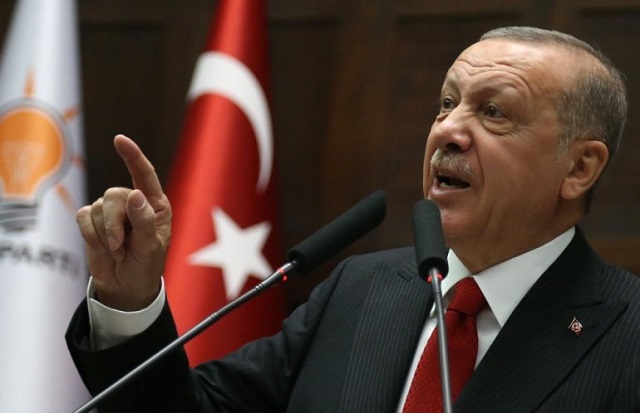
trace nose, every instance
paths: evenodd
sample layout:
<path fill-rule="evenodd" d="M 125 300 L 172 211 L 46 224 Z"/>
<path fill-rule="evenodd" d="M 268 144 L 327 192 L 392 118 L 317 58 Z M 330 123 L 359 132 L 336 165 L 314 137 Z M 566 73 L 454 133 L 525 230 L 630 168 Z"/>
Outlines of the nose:
<path fill-rule="evenodd" d="M 464 110 L 464 106 L 459 106 L 450 111 L 438 114 L 432 126 L 428 139 L 430 145 L 435 145 L 435 147 L 444 151 L 462 153 L 470 149 L 472 144 L 471 130 L 472 126 L 473 118 L 471 113 Z"/>

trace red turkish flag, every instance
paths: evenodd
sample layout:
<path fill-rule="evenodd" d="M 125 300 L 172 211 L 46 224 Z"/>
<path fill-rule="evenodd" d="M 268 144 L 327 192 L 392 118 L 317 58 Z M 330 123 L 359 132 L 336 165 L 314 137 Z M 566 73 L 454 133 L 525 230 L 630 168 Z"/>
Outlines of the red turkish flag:
<path fill-rule="evenodd" d="M 206 47 L 198 59 L 189 92 L 189 104 L 185 125 L 171 173 L 167 192 L 173 208 L 173 233 L 165 273 L 167 293 L 180 335 L 272 273 L 282 262 L 276 200 L 276 183 L 272 130 L 269 109 L 266 12 L 262 0 L 220 0 Z M 283 287 L 276 286 L 233 311 L 186 345 L 191 365 L 222 356 L 251 340 L 277 332 L 284 315 Z"/>

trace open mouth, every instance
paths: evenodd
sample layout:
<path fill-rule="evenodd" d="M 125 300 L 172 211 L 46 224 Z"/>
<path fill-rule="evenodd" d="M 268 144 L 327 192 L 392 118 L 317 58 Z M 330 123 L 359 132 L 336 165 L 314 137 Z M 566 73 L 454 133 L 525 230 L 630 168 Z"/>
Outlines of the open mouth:
<path fill-rule="evenodd" d="M 471 185 L 467 182 L 453 176 L 441 174 L 436 175 L 437 184 L 440 188 L 451 189 L 462 189 L 467 188 Z"/>

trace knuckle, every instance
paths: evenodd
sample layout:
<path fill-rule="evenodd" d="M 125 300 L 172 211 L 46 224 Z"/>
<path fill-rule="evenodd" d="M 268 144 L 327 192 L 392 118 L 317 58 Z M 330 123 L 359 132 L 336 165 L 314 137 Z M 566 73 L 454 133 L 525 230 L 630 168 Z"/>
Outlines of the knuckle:
<path fill-rule="evenodd" d="M 104 193 L 104 198 L 106 199 L 119 198 L 127 195 L 130 190 L 130 189 L 122 187 L 112 187 L 107 189 Z"/>
<path fill-rule="evenodd" d="M 76 222 L 79 223 L 83 222 L 87 219 L 90 214 L 91 208 L 91 206 L 82 206 L 76 213 Z"/>

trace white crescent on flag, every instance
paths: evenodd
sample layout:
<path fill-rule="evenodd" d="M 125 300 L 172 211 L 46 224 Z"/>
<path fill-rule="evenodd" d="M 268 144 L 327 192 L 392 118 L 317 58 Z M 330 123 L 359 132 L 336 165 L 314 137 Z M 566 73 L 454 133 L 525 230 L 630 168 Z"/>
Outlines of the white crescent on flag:
<path fill-rule="evenodd" d="M 216 94 L 227 98 L 236 104 L 245 114 L 253 127 L 258 145 L 260 164 L 258 181 L 255 187 L 263 193 L 270 181 L 273 159 L 272 128 L 267 99 L 263 89 L 258 80 L 248 67 L 237 59 L 227 54 L 216 52 L 204 52 L 198 59 L 188 94 L 187 99 L 191 101 L 203 94 Z"/>

